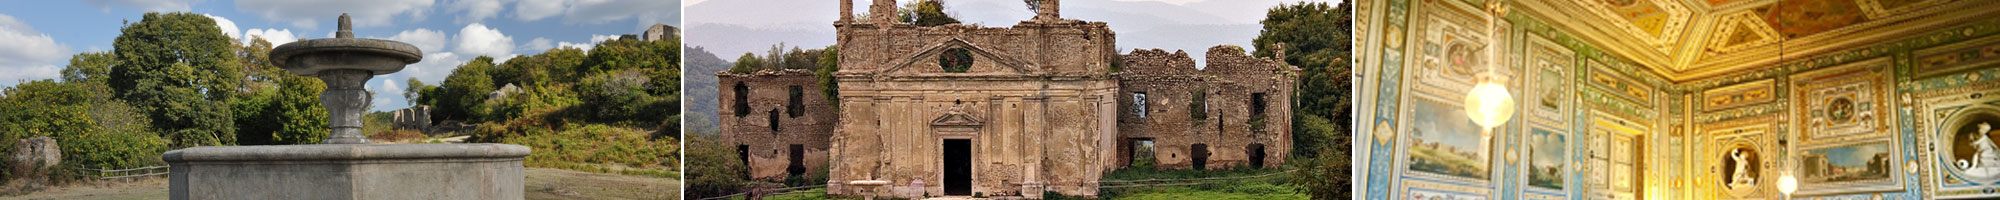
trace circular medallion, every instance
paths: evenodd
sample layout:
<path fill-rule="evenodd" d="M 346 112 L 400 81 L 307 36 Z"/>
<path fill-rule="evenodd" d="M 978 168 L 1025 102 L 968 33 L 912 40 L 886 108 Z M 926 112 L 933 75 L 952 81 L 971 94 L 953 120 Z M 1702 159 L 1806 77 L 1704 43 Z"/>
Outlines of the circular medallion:
<path fill-rule="evenodd" d="M 1828 102 L 1826 106 L 1827 118 L 1836 122 L 1848 122 L 1854 118 L 1854 103 L 1851 99 L 1844 97 L 1836 98 Z"/>
<path fill-rule="evenodd" d="M 1979 182 L 1988 182 L 2000 177 L 2000 143 L 1994 143 L 2000 135 L 2000 118 L 2000 110 L 1992 107 L 1976 107 L 1961 111 L 1945 119 L 1937 130 L 1940 137 L 1936 138 L 1939 150 L 1937 155 L 1941 156 L 1945 165 L 1958 177 Z"/>
<path fill-rule="evenodd" d="M 1715 180 L 1720 180 L 1720 183 L 1732 193 L 1740 196 L 1752 193 L 1756 190 L 1758 184 L 1762 184 L 1761 175 L 1761 162 L 1758 151 L 1748 143 L 1738 143 L 1724 150 L 1720 156 L 1719 177 Z"/>
<path fill-rule="evenodd" d="M 1477 50 L 1469 44 L 1461 42 L 1451 44 L 1447 49 L 1446 54 L 1447 65 L 1448 71 L 1454 74 L 1464 76 L 1471 76 L 1476 66 L 1481 64 L 1481 60 L 1475 51 Z"/>
<path fill-rule="evenodd" d="M 1388 48 L 1401 49 L 1403 40 L 1402 42 L 1403 33 L 1401 28 L 1397 26 L 1385 26 L 1384 32 L 1386 36 L 1383 39 L 1385 47 Z"/>

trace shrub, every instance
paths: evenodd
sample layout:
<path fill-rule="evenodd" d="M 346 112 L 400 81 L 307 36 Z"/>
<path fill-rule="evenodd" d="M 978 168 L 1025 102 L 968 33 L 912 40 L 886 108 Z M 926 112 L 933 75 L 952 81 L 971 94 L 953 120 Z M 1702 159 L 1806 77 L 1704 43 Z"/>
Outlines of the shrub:
<path fill-rule="evenodd" d="M 702 163 L 688 166 L 685 179 L 686 193 L 691 198 L 717 197 L 741 192 L 742 187 L 747 186 L 750 182 L 744 179 L 747 169 L 739 160 L 731 147 L 711 136 L 694 135 L 686 137 L 690 149 L 684 153 L 690 163 Z"/>

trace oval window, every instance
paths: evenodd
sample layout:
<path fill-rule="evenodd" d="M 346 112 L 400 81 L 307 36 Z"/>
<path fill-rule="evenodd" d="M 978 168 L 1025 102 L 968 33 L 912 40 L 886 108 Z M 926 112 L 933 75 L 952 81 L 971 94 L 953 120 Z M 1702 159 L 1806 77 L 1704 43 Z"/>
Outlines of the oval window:
<path fill-rule="evenodd" d="M 967 72 L 973 64 L 973 58 L 969 50 L 958 48 L 954 48 L 945 51 L 939 57 L 939 64 L 945 72 L 959 73 Z"/>

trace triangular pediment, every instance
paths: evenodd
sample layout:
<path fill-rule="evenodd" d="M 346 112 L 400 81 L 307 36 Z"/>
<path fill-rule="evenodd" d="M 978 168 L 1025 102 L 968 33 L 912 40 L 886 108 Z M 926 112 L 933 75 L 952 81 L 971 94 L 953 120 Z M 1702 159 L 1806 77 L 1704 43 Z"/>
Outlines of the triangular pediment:
<path fill-rule="evenodd" d="M 932 44 L 909 56 L 890 61 L 891 66 L 876 73 L 881 74 L 915 75 L 919 74 L 957 74 L 982 75 L 1031 74 L 1035 68 L 1019 60 L 993 53 L 990 49 L 978 46 L 964 40 L 953 38 Z M 965 72 L 948 72 L 940 68 L 940 56 L 954 49 L 962 49 L 969 53 L 973 59 L 971 67 Z"/>
<path fill-rule="evenodd" d="M 979 118 L 960 111 L 951 111 L 931 121 L 931 125 L 936 126 L 968 126 L 972 127 L 983 126 L 983 121 Z"/>

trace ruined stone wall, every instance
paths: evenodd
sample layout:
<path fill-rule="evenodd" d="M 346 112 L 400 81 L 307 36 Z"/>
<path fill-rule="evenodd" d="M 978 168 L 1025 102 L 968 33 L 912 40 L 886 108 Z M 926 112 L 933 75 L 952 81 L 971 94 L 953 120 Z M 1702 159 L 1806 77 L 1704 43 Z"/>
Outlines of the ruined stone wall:
<path fill-rule="evenodd" d="M 1112 33 L 1105 24 L 1070 20 L 1047 20 L 1000 28 L 957 25 L 922 27 L 898 24 L 840 24 L 841 69 L 836 75 L 840 81 L 842 120 L 834 137 L 832 157 L 836 157 L 829 185 L 829 194 L 862 195 L 862 189 L 841 185 L 852 180 L 887 180 L 891 185 L 881 189 L 891 196 L 903 197 L 943 196 L 943 139 L 969 139 L 973 171 L 972 190 L 980 195 L 1037 197 L 1045 190 L 1071 195 L 1095 196 L 1098 182 L 1112 154 L 1116 133 L 1116 82 L 1109 73 L 1115 54 Z M 938 56 L 955 49 L 969 51 L 973 61 L 966 72 L 955 73 L 942 70 Z"/>
<path fill-rule="evenodd" d="M 1196 69 L 1191 58 L 1183 52 L 1168 53 L 1162 50 L 1136 50 L 1122 57 L 1124 69 L 1117 75 L 1119 82 L 1119 140 L 1117 146 L 1117 161 L 1106 168 L 1124 168 L 1132 163 L 1136 141 L 1149 140 L 1153 143 L 1155 169 L 1194 169 L 1194 144 L 1205 144 L 1208 154 L 1203 169 L 1226 169 L 1253 166 L 1254 145 L 1262 145 L 1263 167 L 1275 167 L 1283 163 L 1291 148 L 1290 135 L 1291 99 L 1299 70 L 1274 59 L 1250 57 L 1236 46 L 1217 46 L 1209 50 L 1207 68 Z M 1253 116 L 1253 95 L 1263 93 L 1263 114 Z M 1135 103 L 1141 93 L 1145 94 L 1143 107 Z M 1194 101 L 1198 92 L 1206 106 Z M 1193 114 L 1197 109 L 1206 113 L 1198 118 Z"/>
<path fill-rule="evenodd" d="M 433 133 L 431 130 L 430 106 L 420 105 L 393 111 L 392 120 L 391 124 L 394 129 L 415 130 L 428 134 Z"/>
<path fill-rule="evenodd" d="M 838 110 L 827 101 L 811 72 L 793 69 L 780 71 L 766 70 L 743 74 L 720 72 L 716 74 L 720 84 L 718 117 L 721 121 L 722 139 L 733 148 L 747 147 L 751 178 L 771 180 L 783 180 L 788 174 L 787 170 L 791 164 L 790 145 L 802 145 L 805 175 L 811 175 L 826 166 L 828 141 L 838 120 Z M 802 112 L 794 116 L 788 108 L 791 86 L 798 86 L 801 91 Z M 739 84 L 745 85 L 749 92 L 747 98 L 748 110 L 736 109 L 738 92 L 734 89 Z M 775 112 L 778 124 L 770 123 L 770 117 Z"/>
<path fill-rule="evenodd" d="M 1042 72 L 1076 74 L 1108 72 L 1113 59 L 1116 55 L 1115 34 L 1104 22 L 1062 21 L 1026 21 L 1011 27 L 982 27 L 967 25 L 948 25 L 932 27 L 921 27 L 905 24 L 839 24 L 839 45 L 842 50 L 840 71 L 844 73 L 860 73 L 874 71 L 904 63 L 935 61 L 930 57 L 918 57 L 921 53 L 952 40 L 961 40 L 970 45 L 989 52 L 998 57 L 1013 59 Z"/>

